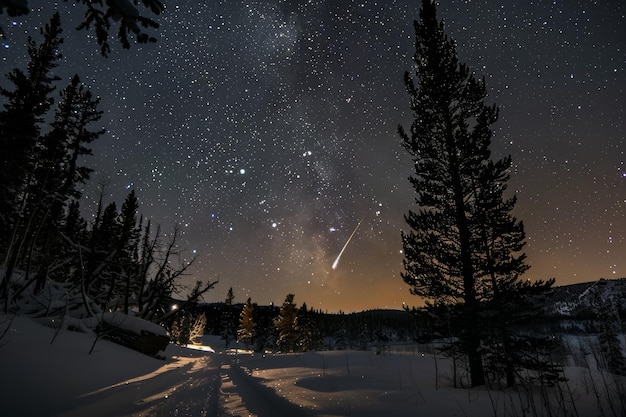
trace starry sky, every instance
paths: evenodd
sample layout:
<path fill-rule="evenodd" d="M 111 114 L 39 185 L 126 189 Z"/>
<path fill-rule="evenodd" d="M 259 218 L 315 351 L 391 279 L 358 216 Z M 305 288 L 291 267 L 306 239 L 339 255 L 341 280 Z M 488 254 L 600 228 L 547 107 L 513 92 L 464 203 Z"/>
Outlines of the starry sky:
<path fill-rule="evenodd" d="M 327 311 L 353 311 L 421 304 L 401 278 L 403 214 L 414 207 L 414 192 L 410 186 L 411 163 L 396 132 L 398 123 L 408 127 L 412 121 L 402 75 L 411 68 L 414 48 L 413 20 L 418 18 L 419 0 L 219 0 L 203 2 L 166 1 L 156 44 L 133 46 L 128 52 L 115 42 L 109 59 L 100 56 L 94 40 L 75 30 L 83 9 L 59 2 L 64 30 L 63 61 L 54 72 L 66 80 L 76 72 L 101 100 L 102 125 L 108 132 L 93 144 L 94 157 L 84 162 L 95 169 L 81 203 L 88 218 L 94 213 L 100 185 L 105 184 L 105 200 L 121 203 L 131 188 L 138 194 L 142 212 L 169 232 L 178 223 L 186 256 L 198 256 L 189 280 L 219 279 L 220 283 L 204 300 L 221 301 L 232 286 L 236 302 L 282 303 L 287 293 L 294 293 L 296 303 Z M 595 1 L 462 0 L 438 2 L 449 35 L 457 41 L 459 58 L 486 79 L 490 102 L 501 108 L 492 146 L 494 158 L 512 154 L 514 166 L 508 188 L 519 197 L 514 214 L 526 224 L 529 279 L 557 278 L 557 285 L 626 276 L 626 143 L 625 139 L 626 75 L 626 4 L 621 0 Z M 51 7 L 31 0 L 32 14 L 19 18 L 0 17 L 6 36 L 0 49 L 0 67 L 4 75 L 13 67 L 25 68 L 27 34 L 39 39 L 37 28 L 52 15 Z M 359 223 L 335 270 L 332 264 Z"/>

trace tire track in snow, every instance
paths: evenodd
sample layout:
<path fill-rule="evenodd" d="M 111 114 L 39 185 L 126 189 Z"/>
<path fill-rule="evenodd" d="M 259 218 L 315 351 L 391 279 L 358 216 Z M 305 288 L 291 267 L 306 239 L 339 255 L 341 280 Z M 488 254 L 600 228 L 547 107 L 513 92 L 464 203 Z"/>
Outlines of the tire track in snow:
<path fill-rule="evenodd" d="M 302 417 L 312 417 L 317 415 L 311 410 L 294 404 L 277 394 L 273 389 L 262 384 L 259 379 L 252 377 L 230 358 L 226 357 L 223 362 L 221 371 L 222 380 L 220 408 L 224 416 L 239 416 L 274 417 L 279 416 Z"/>
<path fill-rule="evenodd" d="M 188 374 L 184 382 L 173 388 L 171 392 L 167 395 L 167 399 L 159 401 L 152 409 L 149 415 L 151 417 L 168 417 L 172 416 L 183 417 L 212 417 L 217 416 L 219 408 L 219 398 L 220 376 L 221 361 L 215 354 L 208 359 L 202 369 L 196 370 Z"/>

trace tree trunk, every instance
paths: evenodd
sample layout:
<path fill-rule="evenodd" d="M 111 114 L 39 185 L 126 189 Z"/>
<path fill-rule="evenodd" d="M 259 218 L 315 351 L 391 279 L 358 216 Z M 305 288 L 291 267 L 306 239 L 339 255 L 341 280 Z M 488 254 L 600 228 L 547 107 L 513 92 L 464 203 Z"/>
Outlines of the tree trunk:
<path fill-rule="evenodd" d="M 485 384 L 484 372 L 481 353 L 480 350 L 480 336 L 477 331 L 476 319 L 468 317 L 469 326 L 466 330 L 467 334 L 466 338 L 467 352 L 470 371 L 470 383 L 472 387 L 480 386 Z M 474 316 L 476 315 L 474 314 L 469 313 Z"/>
<path fill-rule="evenodd" d="M 480 350 L 481 337 L 480 332 L 480 324 L 478 318 L 478 305 L 476 297 L 476 285 L 471 250 L 471 234 L 466 216 L 466 207 L 464 197 L 463 186 L 459 169 L 460 164 L 456 155 L 458 148 L 455 143 L 452 127 L 452 116 L 448 115 L 449 122 L 446 137 L 446 145 L 449 156 L 449 164 L 455 203 L 456 215 L 456 226 L 458 227 L 460 250 L 461 271 L 463 283 L 465 319 L 465 328 L 463 336 L 470 369 L 471 387 L 485 385 L 483 365 Z"/>

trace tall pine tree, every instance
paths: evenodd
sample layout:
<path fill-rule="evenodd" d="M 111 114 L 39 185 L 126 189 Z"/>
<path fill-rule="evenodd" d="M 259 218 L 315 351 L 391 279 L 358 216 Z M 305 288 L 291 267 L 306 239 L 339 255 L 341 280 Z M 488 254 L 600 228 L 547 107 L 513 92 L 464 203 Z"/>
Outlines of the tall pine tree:
<path fill-rule="evenodd" d="M 133 189 L 127 196 L 122 206 L 119 219 L 120 231 L 118 238 L 117 257 L 116 263 L 119 268 L 118 272 L 120 280 L 120 283 L 123 287 L 123 309 L 124 313 L 128 314 L 131 295 L 137 296 L 139 289 L 139 266 L 138 255 L 140 239 L 141 226 L 137 220 L 139 204 Z"/>
<path fill-rule="evenodd" d="M 246 302 L 240 314 L 239 322 L 239 326 L 237 330 L 237 342 L 243 343 L 247 350 L 254 340 L 256 324 L 253 317 L 254 307 L 251 301 L 251 298 L 249 297 Z"/>
<path fill-rule="evenodd" d="M 322 345 L 322 337 L 314 315 L 313 311 L 308 310 L 306 303 L 304 302 L 298 311 L 294 325 L 295 332 L 297 335 L 297 350 L 304 352 L 308 351 L 321 349 Z"/>
<path fill-rule="evenodd" d="M 26 212 L 37 213 L 41 223 L 38 241 L 39 257 L 38 285 L 42 286 L 48 275 L 51 264 L 63 256 L 63 240 L 61 233 L 68 203 L 73 199 L 79 198 L 81 194 L 77 188 L 77 184 L 84 184 L 93 170 L 80 164 L 79 158 L 86 155 L 91 155 L 91 151 L 86 145 L 98 138 L 104 131 L 90 131 L 90 125 L 100 119 L 102 112 L 97 110 L 99 100 L 93 98 L 91 92 L 85 89 L 76 74 L 62 91 L 52 124 L 52 129 L 39 140 L 36 147 L 37 160 L 32 178 L 28 187 Z M 57 276 L 56 278 L 65 279 L 69 277 Z"/>
<path fill-rule="evenodd" d="M 220 334 L 225 343 L 225 346 L 227 349 L 231 341 L 236 340 L 237 336 L 237 327 L 238 325 L 237 318 L 235 315 L 233 303 L 234 299 L 234 293 L 232 287 L 230 287 L 227 293 L 227 296 L 225 300 L 223 313 L 222 314 L 220 326 Z"/>
<path fill-rule="evenodd" d="M 4 110 L 0 112 L 0 176 L 0 249 L 5 256 L 6 268 L 0 287 L 0 295 L 5 293 L 13 272 L 23 251 L 31 247 L 34 227 L 36 227 L 35 213 L 25 212 L 28 184 L 32 178 L 37 161 L 36 147 L 44 117 L 53 103 L 51 95 L 55 88 L 53 83 L 60 78 L 53 75 L 52 70 L 57 66 L 61 56 L 59 48 L 63 41 L 61 37 L 62 30 L 59 16 L 57 12 L 41 30 L 44 39 L 38 44 L 29 36 L 28 41 L 28 51 L 29 59 L 26 72 L 16 68 L 6 76 L 14 86 L 13 91 L 0 87 L 0 95 L 6 99 Z"/>
<path fill-rule="evenodd" d="M 59 51 L 59 46 L 64 42 L 60 36 L 62 32 L 59 14 L 55 13 L 50 21 L 40 31 L 43 36 L 42 42 L 38 44 L 28 36 L 28 54 L 30 59 L 25 72 L 16 68 L 6 76 L 15 87 L 11 91 L 0 87 L 0 94 L 6 98 L 4 109 L 0 114 L 0 150 L 0 205 L 0 224 L 11 224 L 10 216 L 19 211 L 19 200 L 26 184 L 26 180 L 36 161 L 35 148 L 43 120 L 43 116 L 47 113 L 53 103 L 51 95 L 55 88 L 53 84 L 59 78 L 51 73 L 62 56 Z"/>
<path fill-rule="evenodd" d="M 293 352 L 295 351 L 299 335 L 296 326 L 296 321 L 298 313 L 298 310 L 294 302 L 295 294 L 288 294 L 281 308 L 278 316 L 274 322 L 278 334 L 277 343 L 278 348 L 283 352 Z"/>
<path fill-rule="evenodd" d="M 434 315 L 443 311 L 453 314 L 451 330 L 460 340 L 459 346 L 467 357 L 471 387 L 486 383 L 481 344 L 486 340 L 485 323 L 499 330 L 489 334 L 497 334 L 495 343 L 509 344 L 514 341 L 509 322 L 494 323 L 485 319 L 485 306 L 521 320 L 520 306 L 530 305 L 530 298 L 550 288 L 552 282 L 527 285 L 520 281 L 520 275 L 528 269 L 524 254 L 517 254 L 523 249 L 525 236 L 523 224 L 510 214 L 516 203 L 515 198 L 503 198 L 511 162 L 510 157 L 492 161 L 490 149 L 493 125 L 498 119 L 498 109 L 485 103 L 487 94 L 484 80 L 478 80 L 465 64 L 459 63 L 455 42 L 446 36 L 443 23 L 437 19 L 435 1 L 423 0 L 419 20 L 415 22 L 416 50 L 414 56 L 415 74 L 405 73 L 405 82 L 410 98 L 410 104 L 414 119 L 408 132 L 400 125 L 399 132 L 405 148 L 413 158 L 415 171 L 409 179 L 416 192 L 417 209 L 409 211 L 405 219 L 411 231 L 401 234 L 405 257 L 403 278 L 411 287 L 411 292 L 426 299 Z M 512 345 L 502 356 L 508 382 L 513 382 Z M 521 301 L 508 304 L 508 299 Z"/>
<path fill-rule="evenodd" d="M 415 173 L 410 180 L 417 193 L 418 211 L 410 211 L 405 218 L 412 231 L 402 235 L 405 257 L 403 278 L 412 288 L 412 292 L 436 303 L 459 303 L 463 305 L 464 331 L 461 337 L 468 359 L 472 386 L 484 385 L 484 374 L 480 350 L 480 328 L 478 317 L 476 266 L 473 261 L 471 223 L 474 185 L 473 180 L 489 156 L 490 126 L 497 118 L 496 108 L 484 106 L 485 89 L 484 84 L 476 80 L 465 65 L 458 62 L 455 44 L 445 35 L 443 24 L 437 20 L 435 3 L 430 0 L 423 0 L 419 21 L 415 21 L 416 49 L 414 57 L 418 86 L 407 72 L 404 80 L 410 95 L 414 120 L 408 134 L 400 125 L 399 130 L 404 146 L 414 158 Z M 471 130 L 468 121 L 473 118 L 483 124 Z"/>

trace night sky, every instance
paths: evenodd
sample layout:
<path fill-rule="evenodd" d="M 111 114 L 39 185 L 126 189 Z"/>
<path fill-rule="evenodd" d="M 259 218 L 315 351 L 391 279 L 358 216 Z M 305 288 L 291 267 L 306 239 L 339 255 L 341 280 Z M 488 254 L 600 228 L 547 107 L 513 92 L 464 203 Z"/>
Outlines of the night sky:
<path fill-rule="evenodd" d="M 116 201 L 119 208 L 130 188 L 138 194 L 141 212 L 170 232 L 177 223 L 183 232 L 181 243 L 188 256 L 198 255 L 191 280 L 220 279 L 219 285 L 204 300 L 221 301 L 232 286 L 236 302 L 282 303 L 287 293 L 294 293 L 296 303 L 328 311 L 392 308 L 422 304 L 400 277 L 402 259 L 400 230 L 407 229 L 402 216 L 413 206 L 415 195 L 407 179 L 413 170 L 396 132 L 398 124 L 411 125 L 409 100 L 403 84 L 403 72 L 411 70 L 414 47 L 413 20 L 418 18 L 420 1 L 229 0 L 204 2 L 166 1 L 157 43 L 124 49 L 115 41 L 110 58 L 102 58 L 94 40 L 75 30 L 83 9 L 61 15 L 64 29 L 63 62 L 55 71 L 66 83 L 74 72 L 100 97 L 106 134 L 93 144 L 94 156 L 84 163 L 96 169 L 80 204 L 92 219 L 100 184 L 106 184 L 106 202 Z M 557 285 L 626 276 L 626 143 L 625 139 L 626 75 L 626 3 L 622 0 L 598 1 L 464 1 L 440 1 L 439 16 L 444 18 L 447 33 L 457 41 L 459 58 L 486 79 L 490 102 L 501 108 L 492 147 L 495 158 L 511 154 L 515 165 L 508 188 L 519 197 L 514 214 L 526 224 L 529 279 L 557 278 Z M 2 75 L 15 67 L 25 68 L 27 33 L 40 40 L 36 27 L 51 17 L 51 7 L 17 19 L 0 15 L 7 38 L 0 52 Z M 334 270 L 332 264 L 361 219 L 363 219 Z M 62 11 L 72 7 L 60 1 Z"/>

